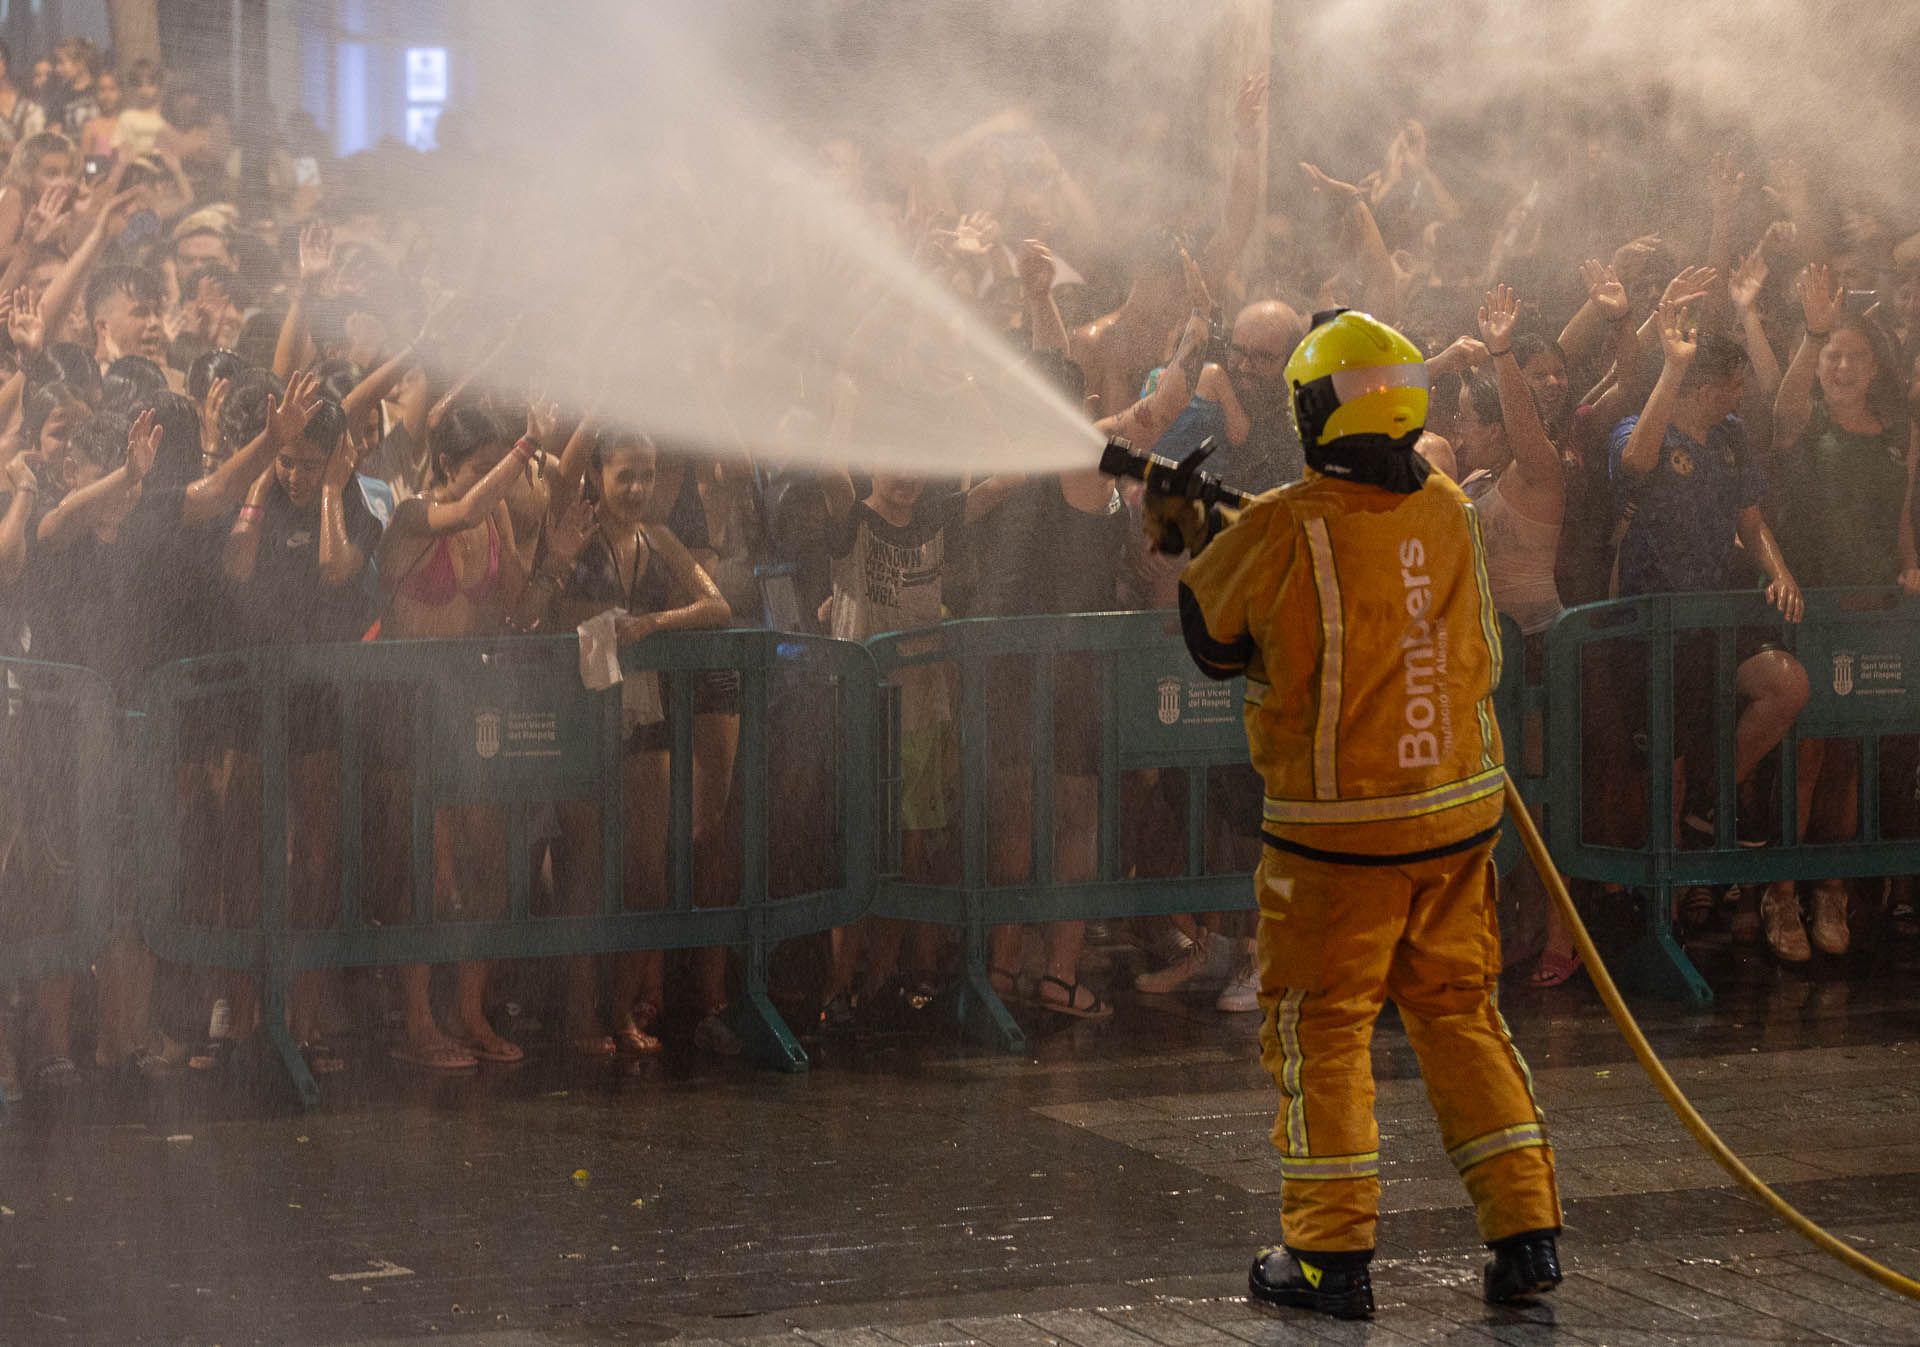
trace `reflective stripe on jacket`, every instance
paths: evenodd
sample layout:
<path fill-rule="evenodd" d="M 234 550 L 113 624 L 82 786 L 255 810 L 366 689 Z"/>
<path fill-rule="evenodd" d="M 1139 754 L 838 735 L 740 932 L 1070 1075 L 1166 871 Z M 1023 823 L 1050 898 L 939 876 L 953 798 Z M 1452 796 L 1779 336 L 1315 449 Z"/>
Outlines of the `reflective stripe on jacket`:
<path fill-rule="evenodd" d="M 1438 473 L 1406 495 L 1309 472 L 1303 480 L 1260 496 L 1185 569 L 1180 598 L 1186 641 L 1200 669 L 1216 677 L 1248 676 L 1244 716 L 1253 762 L 1266 783 L 1264 832 L 1273 845 L 1326 859 L 1383 862 L 1439 854 L 1480 841 L 1497 828 L 1502 812 L 1502 751 L 1492 695 L 1501 673 L 1498 621 L 1488 590 L 1478 516 L 1457 486 Z"/>

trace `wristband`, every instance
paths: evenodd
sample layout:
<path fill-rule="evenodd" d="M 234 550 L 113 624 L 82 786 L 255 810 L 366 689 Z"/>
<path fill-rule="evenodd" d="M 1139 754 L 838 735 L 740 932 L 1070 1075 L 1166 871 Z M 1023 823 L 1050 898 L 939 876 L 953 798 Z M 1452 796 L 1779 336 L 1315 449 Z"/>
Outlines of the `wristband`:
<path fill-rule="evenodd" d="M 523 435 L 514 443 L 513 450 L 526 462 L 532 462 L 537 456 L 539 452 L 539 445 L 531 437 Z"/>
<path fill-rule="evenodd" d="M 1512 354 L 1512 346 L 1497 351 L 1489 350 L 1488 352 L 1489 358 L 1495 359 Z"/>
<path fill-rule="evenodd" d="M 264 507 L 254 504 L 244 504 L 240 509 L 238 517 L 240 521 L 245 522 L 261 518 L 264 514 Z"/>

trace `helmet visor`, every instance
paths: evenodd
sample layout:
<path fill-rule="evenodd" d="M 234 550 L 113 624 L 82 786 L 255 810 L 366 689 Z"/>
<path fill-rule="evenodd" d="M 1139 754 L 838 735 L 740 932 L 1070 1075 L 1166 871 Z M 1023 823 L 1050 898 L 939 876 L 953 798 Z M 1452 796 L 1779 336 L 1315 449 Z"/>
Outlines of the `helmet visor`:
<path fill-rule="evenodd" d="M 1424 391 L 1430 389 L 1426 364 L 1422 362 L 1361 367 L 1336 370 L 1331 376 L 1334 391 L 1340 404 L 1344 405 L 1364 396 L 1396 388 L 1416 388 Z"/>

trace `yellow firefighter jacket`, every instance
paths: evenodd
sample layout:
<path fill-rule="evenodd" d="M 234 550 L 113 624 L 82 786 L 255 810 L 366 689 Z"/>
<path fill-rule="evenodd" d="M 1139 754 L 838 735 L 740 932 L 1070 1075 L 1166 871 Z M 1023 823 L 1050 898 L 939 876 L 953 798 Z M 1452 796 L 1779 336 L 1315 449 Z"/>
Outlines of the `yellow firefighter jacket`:
<path fill-rule="evenodd" d="M 1254 765 L 1265 781 L 1264 836 L 1276 848 L 1322 860 L 1362 864 L 1402 863 L 1463 849 L 1493 836 L 1502 814 L 1502 748 L 1492 700 L 1501 669 L 1498 619 L 1489 593 L 1478 516 L 1458 487 L 1436 471 L 1417 492 L 1401 494 L 1308 471 L 1303 480 L 1259 496 L 1186 567 L 1179 596 L 1186 642 L 1201 670 L 1217 678 L 1248 676 L 1244 718 Z"/>

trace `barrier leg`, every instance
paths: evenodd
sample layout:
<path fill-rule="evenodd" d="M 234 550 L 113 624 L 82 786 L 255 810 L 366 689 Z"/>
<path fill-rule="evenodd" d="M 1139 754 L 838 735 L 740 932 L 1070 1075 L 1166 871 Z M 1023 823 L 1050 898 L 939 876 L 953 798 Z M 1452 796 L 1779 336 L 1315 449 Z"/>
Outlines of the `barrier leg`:
<path fill-rule="evenodd" d="M 1673 890 L 1670 884 L 1662 883 L 1649 889 L 1643 930 L 1623 961 L 1623 966 L 1635 987 L 1653 994 L 1683 1001 L 1695 1007 L 1705 1007 L 1714 1001 L 1713 992 L 1674 937 L 1671 918 Z"/>
<path fill-rule="evenodd" d="M 268 969 L 263 978 L 263 1010 L 265 1031 L 285 1070 L 303 1109 L 311 1109 L 319 1103 L 319 1088 L 288 1027 L 287 1014 L 287 975 L 284 969 L 276 967 Z"/>
<path fill-rule="evenodd" d="M 771 953 L 763 936 L 756 929 L 746 952 L 743 986 L 744 998 L 729 1009 L 731 1026 L 745 1044 L 747 1055 L 760 1066 L 796 1073 L 808 1071 L 810 1063 L 806 1053 L 768 996 L 767 964 Z"/>
<path fill-rule="evenodd" d="M 1008 1054 L 1025 1052 L 1026 1036 L 992 985 L 990 974 L 989 928 L 980 915 L 973 899 L 969 894 L 964 928 L 965 956 L 959 980 L 950 992 L 950 1003 L 942 1008 L 959 1027 L 967 1040 Z"/>

